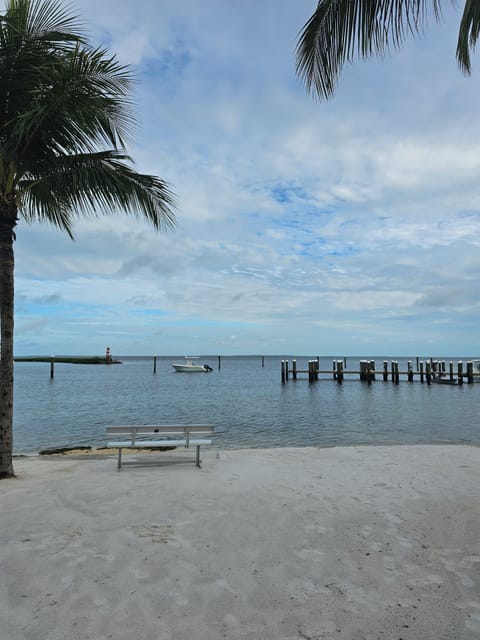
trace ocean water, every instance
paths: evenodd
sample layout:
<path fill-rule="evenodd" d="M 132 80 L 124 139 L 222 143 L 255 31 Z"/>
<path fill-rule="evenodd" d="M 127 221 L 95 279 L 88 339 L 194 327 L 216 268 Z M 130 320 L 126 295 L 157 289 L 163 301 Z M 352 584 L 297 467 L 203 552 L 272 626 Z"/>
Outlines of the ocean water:
<path fill-rule="evenodd" d="M 216 425 L 215 445 L 222 448 L 298 446 L 319 446 L 432 443 L 463 443 L 480 444 L 480 427 L 478 415 L 480 384 L 454 386 L 421 384 L 419 380 L 410 383 L 402 376 L 400 383 L 384 382 L 380 374 L 371 385 L 359 381 L 358 376 L 347 377 L 341 386 L 328 375 L 310 385 L 304 373 L 301 380 L 281 384 L 280 368 L 282 359 L 292 360 L 293 356 L 265 356 L 263 368 L 261 356 L 222 357 L 220 370 L 217 356 L 203 356 L 200 361 L 214 368 L 210 373 L 176 373 L 169 363 L 183 358 L 157 357 L 157 371 L 153 374 L 153 357 L 119 357 L 123 364 L 109 366 L 93 365 L 55 364 L 55 378 L 51 380 L 49 363 L 15 363 L 14 453 L 33 453 L 49 448 L 84 445 L 101 446 L 106 443 L 105 432 L 107 425 L 207 423 Z M 347 359 L 347 369 L 359 369 L 360 356 Z M 320 369 L 330 369 L 333 357 L 320 359 Z M 297 368 L 307 369 L 308 357 L 297 357 Z M 392 358 L 398 360 L 400 370 L 406 370 L 407 358 Z M 383 360 L 393 360 L 384 356 L 375 358 L 377 369 L 381 369 Z M 460 358 L 449 358 L 456 363 Z"/>

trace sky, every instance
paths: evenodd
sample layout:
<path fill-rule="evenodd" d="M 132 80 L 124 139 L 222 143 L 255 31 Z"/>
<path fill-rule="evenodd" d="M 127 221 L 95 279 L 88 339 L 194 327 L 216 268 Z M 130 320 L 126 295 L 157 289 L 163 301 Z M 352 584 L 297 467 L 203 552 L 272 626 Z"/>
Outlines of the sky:
<path fill-rule="evenodd" d="M 454 56 L 460 11 L 445 4 L 442 24 L 431 18 L 424 36 L 408 40 L 401 51 L 345 66 L 334 98 L 320 103 L 309 96 L 295 73 L 295 48 L 300 30 L 316 6 L 315 0 L 101 0 L 79 0 L 73 5 L 85 21 L 92 43 L 106 46 L 134 70 L 136 81 L 133 97 L 139 127 L 128 149 L 138 171 L 157 175 L 168 182 L 178 201 L 176 230 L 158 233 L 142 219 L 121 213 L 75 222 L 74 242 L 51 225 L 19 223 L 15 248 L 15 355 L 103 354 L 109 345 L 113 355 L 236 354 L 445 356 L 479 355 L 480 270 L 480 53 L 473 55 L 472 77 L 461 75 Z"/>

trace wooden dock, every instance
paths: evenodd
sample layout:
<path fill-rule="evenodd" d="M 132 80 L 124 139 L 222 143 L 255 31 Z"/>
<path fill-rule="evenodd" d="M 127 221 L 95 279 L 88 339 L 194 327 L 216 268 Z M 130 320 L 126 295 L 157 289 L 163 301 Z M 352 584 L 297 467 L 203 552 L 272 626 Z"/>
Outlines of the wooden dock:
<path fill-rule="evenodd" d="M 434 383 L 452 385 L 462 385 L 465 381 L 470 384 L 480 380 L 480 371 L 474 367 L 474 361 L 467 361 L 465 368 L 463 361 L 458 361 L 455 368 L 453 361 L 448 362 L 448 369 L 446 361 L 435 360 L 431 359 L 424 361 L 417 361 L 415 370 L 412 361 L 407 361 L 407 370 L 400 370 L 398 361 L 383 361 L 382 369 L 377 369 L 375 360 L 360 360 L 358 369 L 346 369 L 346 359 L 340 360 L 333 360 L 331 369 L 320 370 L 320 358 L 308 360 L 308 369 L 298 369 L 296 360 L 292 360 L 291 369 L 288 360 L 281 360 L 281 380 L 283 385 L 290 380 L 307 379 L 311 383 L 321 380 L 320 375 L 330 376 L 340 384 L 344 381 L 345 376 L 358 376 L 360 381 L 370 384 L 377 379 L 381 379 L 386 382 L 390 379 L 394 383 L 399 384 L 401 376 L 409 382 L 413 382 L 416 378 L 422 383 L 430 384 Z M 307 378 L 303 378 L 301 374 L 307 374 Z"/>

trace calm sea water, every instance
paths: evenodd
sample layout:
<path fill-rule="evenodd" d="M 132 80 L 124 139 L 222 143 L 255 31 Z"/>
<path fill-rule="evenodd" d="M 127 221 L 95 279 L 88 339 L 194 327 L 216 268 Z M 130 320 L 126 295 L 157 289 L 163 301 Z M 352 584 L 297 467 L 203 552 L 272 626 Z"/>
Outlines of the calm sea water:
<path fill-rule="evenodd" d="M 16 453 L 32 453 L 47 448 L 78 445 L 101 446 L 105 444 L 106 425 L 172 423 L 213 423 L 218 433 L 214 444 L 223 448 L 290 446 L 320 446 L 378 444 L 445 443 L 480 443 L 478 408 L 480 397 L 480 384 L 458 386 L 426 385 L 419 382 L 409 383 L 403 378 L 398 385 L 378 379 L 370 386 L 354 377 L 341 385 L 329 378 L 310 385 L 306 379 L 281 385 L 280 362 L 288 356 L 265 357 L 263 368 L 260 357 L 222 357 L 220 371 L 216 357 L 201 357 L 200 362 L 209 364 L 214 370 L 210 373 L 187 374 L 175 372 L 169 364 L 179 358 L 157 358 L 157 373 L 153 374 L 153 357 L 119 357 L 124 364 L 108 366 L 55 364 L 55 378 L 51 381 L 49 363 L 15 363 L 14 449 Z M 347 368 L 358 369 L 360 357 L 347 359 Z M 321 358 L 320 369 L 331 368 L 332 358 Z M 306 370 L 308 359 L 297 357 L 297 367 Z M 376 360 L 378 370 L 384 361 L 393 359 L 379 356 Z M 396 358 L 404 371 L 407 359 Z"/>

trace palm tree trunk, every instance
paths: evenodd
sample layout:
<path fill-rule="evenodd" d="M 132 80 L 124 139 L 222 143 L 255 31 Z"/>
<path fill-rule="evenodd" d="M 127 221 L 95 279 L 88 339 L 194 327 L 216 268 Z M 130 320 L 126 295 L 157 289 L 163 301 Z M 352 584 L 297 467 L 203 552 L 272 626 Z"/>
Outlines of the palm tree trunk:
<path fill-rule="evenodd" d="M 0 202 L 0 335 L 1 342 L 0 369 L 0 478 L 11 477 L 14 473 L 12 458 L 13 452 L 13 375 L 14 363 L 13 359 L 14 313 L 14 255 L 13 251 L 14 231 L 17 209 L 15 205 L 9 198 L 6 202 L 3 198 Z"/>

